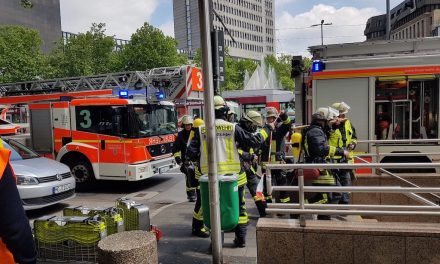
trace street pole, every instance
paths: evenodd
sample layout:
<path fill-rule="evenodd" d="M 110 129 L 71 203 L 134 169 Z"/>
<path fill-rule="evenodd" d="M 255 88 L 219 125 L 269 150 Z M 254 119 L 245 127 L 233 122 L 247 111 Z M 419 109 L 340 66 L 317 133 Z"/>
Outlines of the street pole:
<path fill-rule="evenodd" d="M 214 264 L 219 264 L 223 263 L 222 244 L 220 222 L 219 191 L 217 173 L 216 148 L 215 141 L 216 136 L 215 125 L 215 117 L 213 97 L 214 97 L 214 91 L 212 55 L 211 37 L 210 30 L 211 32 L 210 0 L 198 0 L 199 8 L 200 29 L 201 37 L 202 61 L 202 68 L 204 88 L 204 99 L 205 123 L 207 138 L 207 153 L 209 153 L 208 157 L 208 175 L 210 207 L 211 231 L 211 236 L 212 256 Z"/>
<path fill-rule="evenodd" d="M 387 0 L 386 3 L 386 40 L 388 40 L 390 39 L 391 27 L 390 9 L 390 0 Z"/>
<path fill-rule="evenodd" d="M 323 20 L 322 19 L 320 24 L 315 24 L 310 26 L 313 27 L 320 26 L 321 32 L 321 46 L 324 46 L 323 41 L 324 38 L 323 33 L 323 26 L 326 25 L 332 25 L 332 23 L 324 23 L 325 21 Z"/>

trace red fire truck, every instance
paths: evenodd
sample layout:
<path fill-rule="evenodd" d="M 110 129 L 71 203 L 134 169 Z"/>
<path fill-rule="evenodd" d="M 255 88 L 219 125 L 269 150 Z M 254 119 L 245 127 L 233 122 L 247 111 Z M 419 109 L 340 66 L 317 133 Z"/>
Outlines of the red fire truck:
<path fill-rule="evenodd" d="M 77 181 L 79 187 L 89 186 L 96 180 L 119 180 L 138 181 L 167 171 L 177 166 L 171 154 L 173 144 L 177 130 L 177 113 L 172 100 L 183 97 L 192 87 L 184 85 L 185 91 L 178 96 L 176 92 L 182 82 L 186 82 L 186 67 L 177 67 L 173 70 L 153 70 L 145 72 L 127 72 L 85 77 L 5 84 L 0 84 L 0 105 L 24 105 L 29 109 L 30 131 L 30 145 L 36 151 L 68 165 Z M 203 88 L 201 83 L 193 83 L 199 91 Z"/>

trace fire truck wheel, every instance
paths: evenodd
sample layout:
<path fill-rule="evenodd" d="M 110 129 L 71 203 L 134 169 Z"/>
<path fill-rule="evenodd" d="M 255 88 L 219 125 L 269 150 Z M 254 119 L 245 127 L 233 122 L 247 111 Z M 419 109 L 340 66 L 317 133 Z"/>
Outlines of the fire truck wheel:
<path fill-rule="evenodd" d="M 72 173 L 75 178 L 78 190 L 83 190 L 87 188 L 91 188 L 92 187 L 94 182 L 95 182 L 95 178 L 92 167 L 88 161 L 80 160 L 70 160 L 68 163 Z"/>

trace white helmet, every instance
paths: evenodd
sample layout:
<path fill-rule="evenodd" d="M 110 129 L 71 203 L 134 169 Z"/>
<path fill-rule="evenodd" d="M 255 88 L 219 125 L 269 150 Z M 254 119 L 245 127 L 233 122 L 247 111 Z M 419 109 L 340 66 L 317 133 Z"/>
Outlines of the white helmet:
<path fill-rule="evenodd" d="M 312 116 L 312 119 L 321 120 L 325 120 L 329 121 L 339 116 L 339 111 L 331 107 L 319 107 Z"/>
<path fill-rule="evenodd" d="M 339 114 L 347 114 L 350 109 L 350 106 L 344 102 L 337 102 L 339 103 L 335 103 L 332 105 L 332 109 L 333 108 L 339 111 Z"/>
<path fill-rule="evenodd" d="M 188 115 L 186 115 L 182 117 L 182 124 L 185 125 L 192 125 L 194 121 L 192 117 Z"/>

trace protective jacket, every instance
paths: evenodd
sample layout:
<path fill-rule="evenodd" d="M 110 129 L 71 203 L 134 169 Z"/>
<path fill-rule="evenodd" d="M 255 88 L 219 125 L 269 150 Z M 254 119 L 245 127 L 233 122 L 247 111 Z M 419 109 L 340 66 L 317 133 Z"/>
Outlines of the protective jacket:
<path fill-rule="evenodd" d="M 0 263 L 4 264 L 21 263 L 36 263 L 36 257 L 37 253 L 28 220 L 25 214 L 18 191 L 16 187 L 16 182 L 15 177 L 9 162 L 10 151 L 1 147 L 0 150 Z"/>
<path fill-rule="evenodd" d="M 329 139 L 329 143 L 331 146 L 338 147 L 345 149 L 349 148 L 350 143 L 356 145 L 357 143 L 357 137 L 355 129 L 352 125 L 350 121 L 348 119 L 343 123 L 339 125 L 334 127 L 332 132 L 330 134 Z M 351 149 L 349 150 L 350 158 L 349 162 L 353 163 L 353 150 Z M 343 157 L 341 156 L 335 156 L 334 159 L 339 160 Z"/>
<path fill-rule="evenodd" d="M 284 159 L 285 153 L 284 149 L 285 143 L 285 138 L 284 138 L 289 131 L 291 127 L 291 121 L 289 117 L 285 113 L 280 115 L 280 121 L 272 132 L 272 138 L 267 138 L 262 146 L 261 151 L 261 159 L 263 167 L 265 163 L 269 162 L 270 159 L 272 161 Z M 270 129 L 270 126 L 266 124 L 265 127 L 266 129 Z M 269 148 L 270 152 L 271 158 L 269 155 Z"/>
<path fill-rule="evenodd" d="M 258 133 L 254 135 L 244 130 L 239 126 L 221 119 L 215 119 L 216 133 L 215 143 L 217 147 L 217 169 L 219 174 L 233 173 L 237 173 L 241 172 L 240 159 L 237 146 L 243 145 L 247 145 L 255 148 L 259 147 L 268 136 L 270 132 L 268 129 L 263 129 Z M 200 167 L 202 174 L 208 174 L 208 161 L 206 127 L 203 125 L 199 127 L 199 133 L 194 135 L 194 137 L 190 143 L 186 153 L 188 159 L 192 161 L 197 161 L 200 156 Z M 239 186 L 246 184 L 246 173 L 240 173 L 238 181 Z"/>
<path fill-rule="evenodd" d="M 330 146 L 327 140 L 327 136 L 323 129 L 319 124 L 312 122 L 310 126 L 304 131 L 305 135 L 303 138 L 305 159 L 305 163 L 326 163 L 326 157 L 332 157 L 337 155 L 344 156 L 344 149 L 338 147 Z M 319 178 L 313 181 L 314 184 L 330 185 L 334 185 L 335 181 L 332 175 L 326 170 L 322 170 Z"/>
<path fill-rule="evenodd" d="M 183 130 L 179 132 L 173 145 L 172 153 L 178 162 L 179 158 L 181 162 L 185 162 L 186 158 L 185 156 L 186 154 L 187 145 L 191 130 L 189 131 L 188 131 L 184 129 Z"/>

